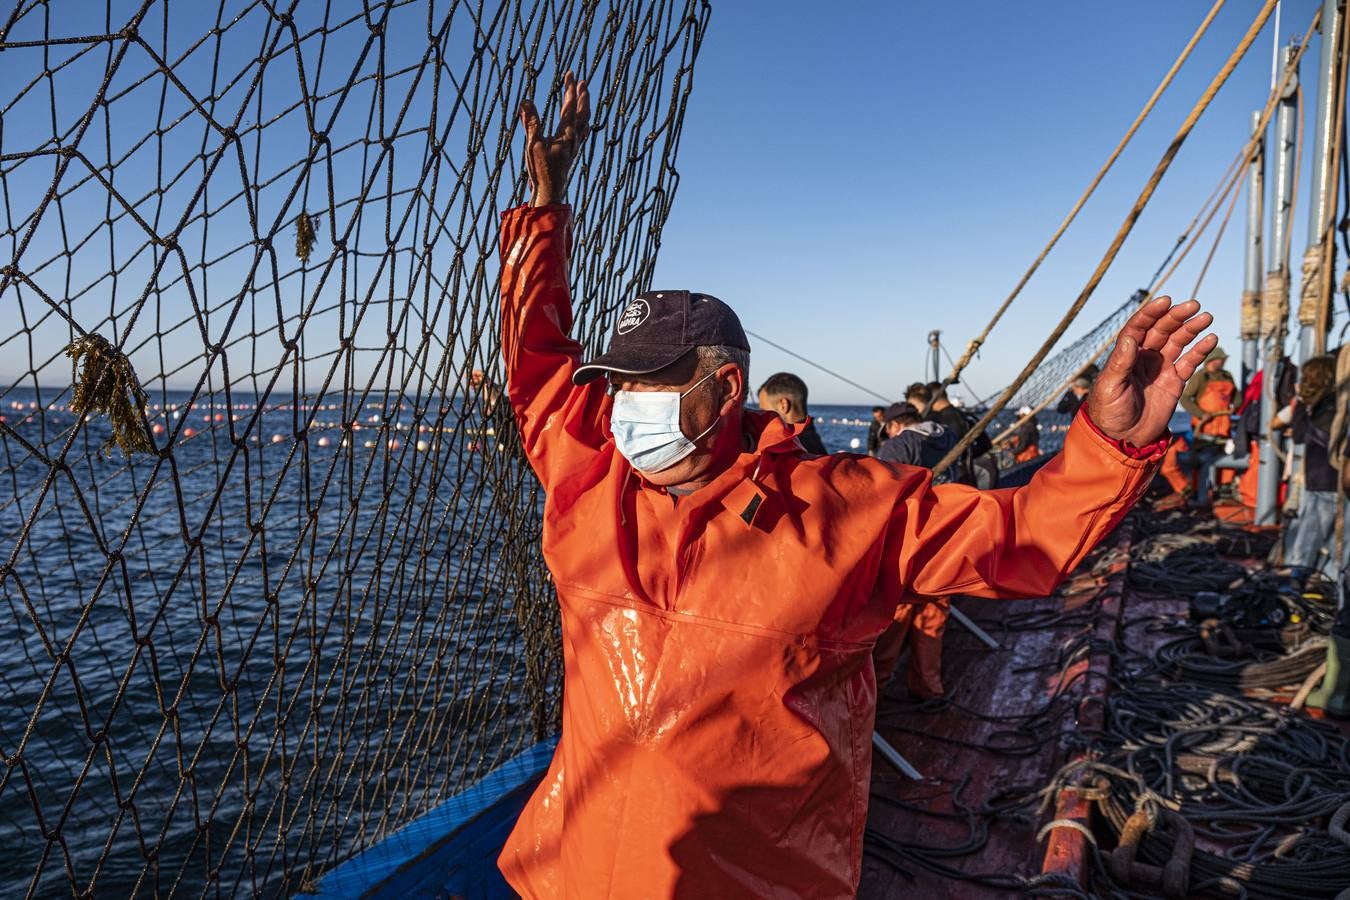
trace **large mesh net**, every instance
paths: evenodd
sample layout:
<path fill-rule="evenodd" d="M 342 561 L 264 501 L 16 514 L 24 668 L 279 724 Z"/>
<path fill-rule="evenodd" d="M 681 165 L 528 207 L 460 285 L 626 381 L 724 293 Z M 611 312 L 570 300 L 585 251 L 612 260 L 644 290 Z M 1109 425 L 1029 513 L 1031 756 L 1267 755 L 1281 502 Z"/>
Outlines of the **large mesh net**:
<path fill-rule="evenodd" d="M 1137 293 L 1128 300 L 1112 310 L 1093 328 L 1044 360 L 1018 390 L 1008 404 L 1010 409 L 1026 406 L 1035 408 L 1048 401 L 1055 401 L 1075 377 L 1087 367 L 1099 363 L 1132 313 L 1138 309 L 1144 294 Z M 984 404 L 992 403 L 1003 391 L 986 398 Z"/>
<path fill-rule="evenodd" d="M 592 347 L 625 297 L 647 285 L 677 177 L 673 164 L 695 58 L 709 10 L 700 0 L 319 0 L 309 3 L 19 0 L 0 27 L 0 374 L 0 672 L 6 700 L 0 707 L 0 891 L 7 895 L 293 894 L 325 868 L 409 820 L 555 728 L 560 686 L 556 610 L 537 546 L 540 498 L 515 441 L 499 385 L 497 213 L 522 195 L 516 105 L 532 95 L 548 115 L 567 68 L 589 76 L 598 128 L 572 186 L 579 227 L 573 274 L 581 335 Z M 126 359 L 146 392 L 115 383 L 150 453 L 101 452 L 114 426 L 74 401 L 79 371 L 64 349 L 95 344 L 109 374 Z"/>

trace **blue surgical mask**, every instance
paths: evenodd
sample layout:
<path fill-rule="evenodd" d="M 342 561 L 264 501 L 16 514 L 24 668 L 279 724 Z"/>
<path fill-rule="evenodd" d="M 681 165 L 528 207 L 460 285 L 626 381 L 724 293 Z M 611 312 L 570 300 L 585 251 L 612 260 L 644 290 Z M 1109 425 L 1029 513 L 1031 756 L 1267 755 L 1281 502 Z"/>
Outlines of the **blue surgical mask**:
<path fill-rule="evenodd" d="M 683 393 L 672 391 L 617 391 L 614 396 L 611 417 L 611 429 L 617 450 L 638 470 L 647 473 L 657 473 L 669 468 L 693 452 L 696 442 L 711 432 L 721 419 L 716 420 L 699 435 L 691 439 L 683 434 L 680 424 L 681 399 L 717 373 L 711 372 Z"/>

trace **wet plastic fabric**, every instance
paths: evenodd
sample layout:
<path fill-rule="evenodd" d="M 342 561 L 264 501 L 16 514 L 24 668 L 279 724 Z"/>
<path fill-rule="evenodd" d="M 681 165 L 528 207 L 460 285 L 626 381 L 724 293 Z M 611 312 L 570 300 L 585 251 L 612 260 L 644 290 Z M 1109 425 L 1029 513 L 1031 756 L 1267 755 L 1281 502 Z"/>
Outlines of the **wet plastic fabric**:
<path fill-rule="evenodd" d="M 1193 492 L 1195 488 L 1194 479 L 1194 472 L 1188 473 L 1181 469 L 1179 458 L 1180 453 L 1188 451 L 1191 447 L 1185 438 L 1178 436 L 1171 443 L 1163 459 L 1160 471 L 1175 493 L 1180 494 L 1187 491 Z"/>
<path fill-rule="evenodd" d="M 910 695 L 922 699 L 934 699 L 945 694 L 941 676 L 942 642 L 949 616 L 950 597 L 922 598 L 909 597 L 902 600 L 895 613 L 893 622 L 877 640 L 872 657 L 878 691 L 883 693 L 904 648 L 908 645 L 911 651 L 906 671 L 906 683 Z"/>
<path fill-rule="evenodd" d="M 1198 406 L 1206 412 L 1219 414 L 1203 423 L 1197 418 L 1191 419 L 1194 433 L 1226 438 L 1230 436 L 1232 424 L 1230 415 L 1237 386 L 1230 380 L 1211 378 L 1204 386 L 1196 400 Z"/>
<path fill-rule="evenodd" d="M 705 488 L 678 499 L 644 482 L 619 455 L 605 432 L 608 400 L 603 380 L 575 388 L 570 380 L 582 348 L 566 336 L 573 322 L 566 280 L 569 211 L 549 207 L 508 211 L 503 220 L 503 344 L 512 403 L 528 458 L 547 491 L 542 545 L 561 603 L 565 677 L 562 733 L 555 758 L 503 849 L 498 863 L 511 886 L 526 898 L 731 897 L 834 898 L 853 897 L 859 877 L 877 689 L 869 654 L 904 594 L 1039 597 L 1049 592 L 1122 517 L 1153 476 L 1161 445 L 1145 459 L 1131 459 L 1083 420 L 1069 429 L 1064 450 L 1026 488 L 983 492 L 956 484 L 931 488 L 929 472 L 855 455 L 806 456 L 777 415 L 746 411 L 745 431 L 755 445 Z"/>
<path fill-rule="evenodd" d="M 1193 428 L 1196 434 L 1210 435 L 1219 438 L 1227 438 L 1231 436 L 1232 424 L 1230 413 L 1233 408 L 1236 386 L 1231 380 L 1221 380 L 1213 377 L 1204 387 L 1197 398 L 1197 403 L 1203 411 L 1217 413 L 1215 417 L 1202 424 L 1198 419 L 1193 419 Z M 1229 485 L 1237 474 L 1231 469 L 1223 468 L 1216 470 L 1216 477 L 1219 485 Z"/>

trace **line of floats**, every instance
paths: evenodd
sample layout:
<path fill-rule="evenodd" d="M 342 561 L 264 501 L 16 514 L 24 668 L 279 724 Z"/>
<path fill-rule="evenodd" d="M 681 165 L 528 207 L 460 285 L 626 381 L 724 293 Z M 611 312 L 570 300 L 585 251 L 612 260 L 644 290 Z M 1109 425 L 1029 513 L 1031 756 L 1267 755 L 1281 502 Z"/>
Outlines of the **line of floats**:
<path fill-rule="evenodd" d="M 388 420 L 389 411 L 383 404 L 368 401 L 364 408 L 382 410 L 366 416 L 365 422 L 354 420 L 345 425 L 337 421 L 314 422 L 306 431 L 341 431 L 360 432 L 363 428 L 423 434 L 452 433 L 461 430 L 455 426 L 418 425 Z M 8 401 L 9 414 L 0 412 L 0 422 L 17 426 L 33 423 L 41 419 L 58 428 L 62 423 L 49 420 L 49 414 L 76 415 L 67 404 L 40 404 L 35 401 Z M 209 404 L 216 411 L 201 413 L 200 418 L 207 428 L 199 429 L 185 425 L 178 434 L 180 444 L 209 431 L 215 426 L 237 422 L 260 409 L 256 404 Z M 169 433 L 170 423 L 197 415 L 193 407 L 185 404 L 156 404 L 145 406 L 145 414 L 151 421 L 151 433 L 159 438 Z M 294 412 L 343 411 L 343 403 L 270 405 L 262 410 L 264 414 Z M 833 426 L 865 428 L 870 424 L 867 419 L 844 417 L 819 417 L 816 422 Z M 350 447 L 357 438 L 351 436 L 331 437 L 321 434 L 314 442 L 320 447 Z M 409 442 L 416 452 L 425 452 L 438 449 L 440 442 L 419 439 Z M 268 442 L 281 445 L 295 436 L 273 432 Z M 390 450 L 401 449 L 404 442 L 398 438 L 388 438 L 383 445 Z M 360 443 L 366 449 L 377 449 L 382 443 L 374 439 L 366 439 Z M 1042 431 L 1067 431 L 1067 425 L 1042 425 Z M 473 433 L 477 436 L 495 436 L 491 426 Z M 248 439 L 254 444 L 263 443 L 261 435 L 251 434 Z M 411 407 L 406 403 L 398 403 L 398 413 L 407 412 Z M 855 438 L 851 443 L 856 450 L 862 442 Z M 443 416 L 451 411 L 447 408 L 442 408 Z"/>
<path fill-rule="evenodd" d="M 463 429 L 451 425 L 441 426 L 391 421 L 384 405 L 377 403 L 367 403 L 365 408 L 383 411 L 367 415 L 364 422 L 315 421 L 306 431 L 378 431 L 390 429 L 401 432 L 424 434 L 454 433 Z M 65 424 L 50 417 L 55 414 L 77 415 L 68 404 L 49 404 L 44 406 L 36 402 L 10 401 L 7 405 L 10 414 L 0 412 L 0 422 L 18 426 L 42 422 L 59 428 Z M 210 404 L 213 410 L 230 410 L 200 413 L 200 420 L 206 427 L 199 429 L 185 424 L 178 433 L 180 445 L 228 423 L 236 423 L 261 409 L 256 404 Z M 147 405 L 144 409 L 153 435 L 161 437 L 169 433 L 172 422 L 192 419 L 198 415 L 192 406 L 171 403 Z M 263 415 L 292 412 L 343 411 L 343 404 L 308 404 L 300 403 L 261 407 Z M 314 442 L 320 447 L 350 447 L 357 440 L 353 435 L 335 436 L 320 434 Z M 366 449 L 386 448 L 390 450 L 400 450 L 405 442 L 397 437 L 384 440 L 366 439 L 360 443 Z M 441 441 L 419 439 L 406 441 L 417 453 L 440 449 Z M 294 439 L 294 435 L 273 432 L 267 443 L 278 444 Z M 472 430 L 472 437 L 493 437 L 496 431 L 490 427 Z M 264 442 L 259 434 L 250 434 L 248 440 L 257 446 Z M 407 403 L 399 403 L 397 409 L 400 414 L 411 408 Z M 86 414 L 85 421 L 95 421 L 98 417 Z M 443 415 L 451 411 L 443 409 Z"/>

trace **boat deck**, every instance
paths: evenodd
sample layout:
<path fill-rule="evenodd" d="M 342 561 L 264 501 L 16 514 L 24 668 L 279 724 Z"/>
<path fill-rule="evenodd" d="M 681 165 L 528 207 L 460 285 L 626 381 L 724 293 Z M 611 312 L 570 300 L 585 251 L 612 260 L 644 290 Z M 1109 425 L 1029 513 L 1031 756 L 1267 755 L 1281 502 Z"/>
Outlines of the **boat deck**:
<path fill-rule="evenodd" d="M 920 782 L 907 779 L 878 756 L 874 758 L 867 841 L 859 896 L 866 899 L 910 896 L 948 900 L 1023 896 L 1017 878 L 1067 877 L 1080 884 L 1091 864 L 1087 831 L 1114 842 L 1093 817 L 1093 803 L 1078 798 L 1072 789 L 1052 794 L 1046 787 L 1073 752 L 1057 739 L 1073 729 L 1090 730 L 1101 726 L 1115 658 L 1108 648 L 1112 644 L 1151 656 L 1170 636 L 1149 624 L 1188 615 L 1188 598 L 1144 593 L 1129 587 L 1126 575 L 1135 528 L 1129 522 L 1053 597 L 1037 601 L 1003 602 L 962 598 L 957 605 L 1003 643 L 1002 649 L 990 650 L 953 620 L 944 642 L 943 675 L 949 698 L 946 704 L 920 703 L 907 698 L 902 678 L 897 678 L 879 703 L 876 729 L 926 777 Z M 1244 526 L 1242 508 L 1219 507 L 1213 518 Z M 1014 812 L 994 817 L 974 814 L 993 806 Z M 1201 839 L 1198 845 L 1222 855 L 1225 849 Z M 1008 807 L 1012 797 L 1024 798 L 1020 806 Z M 1338 723 L 1340 731 L 1350 736 L 1350 724 Z"/>
<path fill-rule="evenodd" d="M 1018 896 L 1015 890 L 965 880 L 972 877 L 1017 874 L 1029 877 L 1041 872 L 1046 845 L 1036 834 L 1049 814 L 1037 816 L 1034 807 L 1024 820 L 1000 819 L 984 830 L 984 822 L 966 815 L 1012 788 L 1044 785 L 1067 758 L 1057 739 L 1062 730 L 1075 727 L 1079 712 L 1088 717 L 1101 708 L 1084 699 L 1103 690 L 1106 662 L 1090 653 L 1089 639 L 1107 636 L 1118 619 L 1129 535 L 1121 532 L 1094 555 L 1084 569 L 1051 598 L 1016 602 L 961 599 L 958 606 L 1004 645 L 993 651 L 953 621 L 944 638 L 944 682 L 950 702 L 941 705 L 915 703 L 904 696 L 903 678 L 897 678 L 879 704 L 876 729 L 926 776 L 923 782 L 910 781 L 878 757 L 874 757 L 868 826 L 869 838 L 859 895 L 862 899 L 896 897 L 957 898 Z M 883 840 L 896 848 L 878 846 Z"/>

